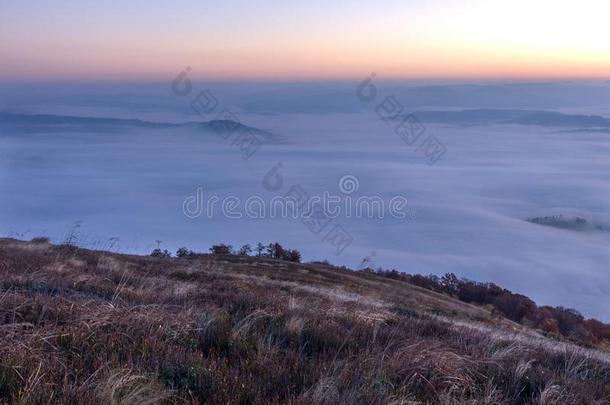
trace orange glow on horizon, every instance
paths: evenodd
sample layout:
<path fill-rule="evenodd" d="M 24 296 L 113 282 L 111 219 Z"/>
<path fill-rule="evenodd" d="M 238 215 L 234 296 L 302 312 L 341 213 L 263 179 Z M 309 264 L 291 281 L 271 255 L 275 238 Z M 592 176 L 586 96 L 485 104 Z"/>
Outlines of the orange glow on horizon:
<path fill-rule="evenodd" d="M 380 79 L 610 79 L 610 25 L 606 21 L 610 6 L 606 0 L 583 0 L 577 6 L 565 1 L 538 0 L 534 3 L 518 0 L 509 3 L 498 0 L 433 0 L 421 4 L 390 0 L 386 8 L 370 3 L 359 9 L 314 1 L 306 6 L 273 3 L 261 8 L 245 2 L 237 8 L 217 3 L 204 10 L 199 2 L 187 3 L 191 9 L 168 8 L 161 14 L 130 5 L 142 15 L 139 19 L 117 18 L 117 10 L 101 4 L 85 2 L 71 5 L 64 10 L 11 5 L 0 11 L 0 36 L 5 41 L 0 48 L 0 81 L 82 80 L 124 80 L 135 81 L 168 80 L 187 66 L 191 66 L 194 78 L 228 80 L 275 80 L 358 79 L 376 71 Z"/>

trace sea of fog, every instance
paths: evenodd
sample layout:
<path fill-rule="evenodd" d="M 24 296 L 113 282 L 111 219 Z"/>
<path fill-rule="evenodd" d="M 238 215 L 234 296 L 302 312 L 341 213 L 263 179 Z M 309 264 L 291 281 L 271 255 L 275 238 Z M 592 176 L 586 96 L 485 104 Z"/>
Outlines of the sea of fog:
<path fill-rule="evenodd" d="M 357 98 L 357 83 L 331 86 L 298 84 L 237 86 L 217 84 L 212 90 L 221 110 L 226 107 L 239 122 L 260 132 L 265 142 L 247 159 L 235 140 L 183 123 L 212 121 L 217 114 L 201 117 L 190 108 L 193 95 L 174 95 L 168 83 L 158 87 L 84 86 L 12 87 L 0 92 L 0 110 L 20 118 L 19 124 L 0 124 L 0 231 L 3 236 L 26 238 L 45 235 L 60 243 L 72 233 L 81 246 L 146 254 L 158 246 L 173 251 L 182 246 L 201 252 L 220 241 L 235 246 L 275 241 L 301 251 L 305 260 L 324 260 L 356 268 L 366 265 L 423 274 L 452 272 L 471 279 L 494 282 L 546 304 L 577 308 L 586 315 L 610 321 L 610 130 L 584 128 L 578 123 L 525 125 L 511 122 L 423 122 L 426 136 L 433 135 L 446 152 L 433 164 L 417 141 L 410 145 L 394 132 L 395 124 L 385 121 L 378 107 L 387 95 L 395 95 L 405 112 L 483 108 L 525 109 L 610 117 L 610 84 L 551 85 L 535 84 L 456 86 L 381 87 L 373 102 Z M 313 196 L 329 195 L 342 200 L 379 197 L 386 207 L 393 198 L 405 198 L 404 219 L 386 212 L 383 218 L 361 218 L 353 211 L 315 224 L 266 212 L 262 218 L 254 218 L 241 208 L 241 219 L 216 211 L 211 215 L 197 210 L 198 189 L 206 199 L 243 201 L 253 197 L 268 204 L 273 197 L 293 193 L 295 188 Z M 554 215 L 587 220 L 587 226 L 569 228 L 533 223 L 525 219 Z M 26 119 L 32 114 L 84 117 L 76 124 L 62 125 Z M 138 122 L 96 121 L 99 117 L 143 120 Z"/>

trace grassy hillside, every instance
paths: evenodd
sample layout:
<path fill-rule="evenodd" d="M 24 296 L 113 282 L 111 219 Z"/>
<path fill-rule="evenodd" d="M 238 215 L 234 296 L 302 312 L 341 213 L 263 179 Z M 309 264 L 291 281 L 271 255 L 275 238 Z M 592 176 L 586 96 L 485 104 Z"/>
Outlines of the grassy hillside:
<path fill-rule="evenodd" d="M 64 246 L 0 239 L 0 403 L 152 404 L 157 403 L 200 403 L 389 404 L 520 403 L 564 404 L 607 403 L 610 399 L 610 355 L 603 351 L 579 347 L 569 342 L 553 340 L 480 307 L 411 284 L 370 273 L 353 272 L 319 264 L 300 264 L 266 258 L 198 255 L 190 258 L 173 259 L 123 255 Z"/>

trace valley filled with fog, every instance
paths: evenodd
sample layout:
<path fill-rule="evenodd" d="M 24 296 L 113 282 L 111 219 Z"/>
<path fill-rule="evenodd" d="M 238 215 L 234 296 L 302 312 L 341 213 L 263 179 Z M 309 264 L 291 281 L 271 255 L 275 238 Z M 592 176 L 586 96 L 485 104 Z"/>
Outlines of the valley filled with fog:
<path fill-rule="evenodd" d="M 608 298 L 610 291 L 610 83 L 455 85 L 378 84 L 376 100 L 364 101 L 357 95 L 358 83 L 316 84 L 201 84 L 188 96 L 175 95 L 167 85 L 18 87 L 4 89 L 0 95 L 0 233 L 24 239 L 44 235 L 59 243 L 72 233 L 81 246 L 146 254 L 158 246 L 173 251 L 182 246 L 205 252 L 212 244 L 222 242 L 236 246 L 276 241 L 301 251 L 305 260 L 324 260 L 356 268 L 366 265 L 423 274 L 452 272 L 475 280 L 493 282 L 545 304 L 577 308 L 586 315 L 610 321 Z M 294 185 L 312 195 L 327 193 L 341 197 L 378 196 L 386 203 L 397 196 L 406 198 L 405 217 L 359 218 L 355 215 L 340 215 L 318 232 L 295 218 L 229 218 L 225 215 L 184 215 L 185 200 L 203 190 L 206 196 L 236 197 L 242 202 L 255 195 L 264 201 L 289 193 Z M 235 139 L 222 137 L 210 124 L 225 107 L 262 142 L 247 160 Z M 395 132 L 395 120 L 416 116 L 426 132 L 410 145 Z M 211 115 L 199 116 L 190 105 L 198 90 L 209 87 L 220 105 Z M 445 151 L 434 163 L 418 145 L 432 134 Z M 352 241 L 339 253 L 327 233 L 339 224 Z M 381 104 L 391 95 L 400 103 L 400 114 L 388 123 Z M 348 193 L 339 183 L 347 176 L 357 183 Z"/>

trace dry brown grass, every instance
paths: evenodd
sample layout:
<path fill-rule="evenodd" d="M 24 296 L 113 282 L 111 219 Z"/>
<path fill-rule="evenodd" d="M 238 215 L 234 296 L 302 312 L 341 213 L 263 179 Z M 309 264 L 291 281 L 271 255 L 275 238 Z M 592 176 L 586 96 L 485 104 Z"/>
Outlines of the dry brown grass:
<path fill-rule="evenodd" d="M 0 239 L 0 402 L 23 404 L 40 403 L 117 404 L 190 403 L 397 404 L 529 403 L 554 404 L 608 403 L 610 399 L 610 358 L 607 353 L 544 337 L 537 332 L 490 314 L 485 308 L 474 306 L 396 280 L 319 265 L 304 265 L 268 259 L 229 256 L 217 257 L 201 255 L 187 259 L 164 259 L 114 254 L 53 245 L 40 241 L 32 243 Z"/>

